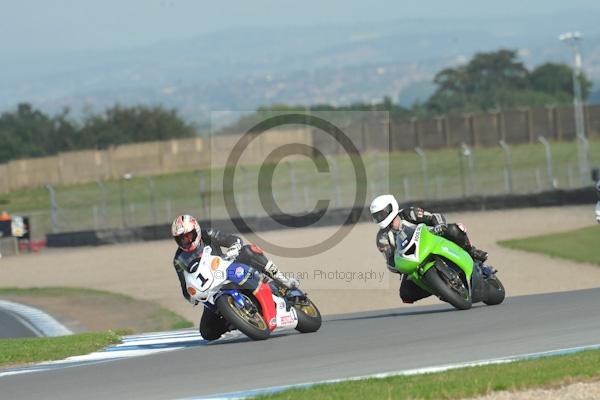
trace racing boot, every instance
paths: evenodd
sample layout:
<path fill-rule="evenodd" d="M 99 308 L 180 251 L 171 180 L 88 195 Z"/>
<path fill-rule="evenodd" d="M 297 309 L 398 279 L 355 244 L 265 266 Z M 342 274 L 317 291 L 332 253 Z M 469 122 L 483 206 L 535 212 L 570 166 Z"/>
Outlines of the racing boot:
<path fill-rule="evenodd" d="M 278 269 L 273 262 L 269 260 L 266 265 L 264 269 L 265 273 L 271 278 L 284 286 L 289 289 L 293 289 L 298 287 L 298 281 L 292 277 L 286 277 L 284 273 L 278 270 Z"/>

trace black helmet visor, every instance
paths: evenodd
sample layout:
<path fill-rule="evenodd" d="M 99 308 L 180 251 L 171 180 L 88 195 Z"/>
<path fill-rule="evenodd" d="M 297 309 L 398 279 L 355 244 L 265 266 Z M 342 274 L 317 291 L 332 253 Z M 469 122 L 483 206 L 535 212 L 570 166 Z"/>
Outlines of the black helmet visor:
<path fill-rule="evenodd" d="M 389 216 L 392 211 L 392 205 L 390 204 L 383 209 L 372 214 L 373 220 L 378 223 L 382 222 L 383 220 Z"/>
<path fill-rule="evenodd" d="M 181 248 L 185 249 L 190 247 L 192 243 L 196 240 L 198 234 L 197 233 L 195 229 L 190 232 L 179 235 L 175 237 L 176 242 Z"/>

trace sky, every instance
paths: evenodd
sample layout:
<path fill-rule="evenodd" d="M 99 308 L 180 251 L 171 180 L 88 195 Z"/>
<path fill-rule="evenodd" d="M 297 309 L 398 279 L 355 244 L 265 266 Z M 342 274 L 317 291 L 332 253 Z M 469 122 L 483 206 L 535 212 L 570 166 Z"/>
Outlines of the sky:
<path fill-rule="evenodd" d="M 245 27 L 261 27 L 302 26 L 329 23 L 375 22 L 407 18 L 421 18 L 497 16 L 516 16 L 542 13 L 549 14 L 576 9 L 583 9 L 600 14 L 600 0 L 594 0 L 494 0 L 372 0 L 368 1 L 334 0 L 309 0 L 299 1 L 277 0 L 226 0 L 209 2 L 204 0 L 104 0 L 100 1 L 80 0 L 0 0 L 1 19 L 0 30 L 0 49 L 6 55 L 56 54 L 73 51 L 124 48 L 147 45 L 170 40 L 188 38 L 207 33 Z"/>

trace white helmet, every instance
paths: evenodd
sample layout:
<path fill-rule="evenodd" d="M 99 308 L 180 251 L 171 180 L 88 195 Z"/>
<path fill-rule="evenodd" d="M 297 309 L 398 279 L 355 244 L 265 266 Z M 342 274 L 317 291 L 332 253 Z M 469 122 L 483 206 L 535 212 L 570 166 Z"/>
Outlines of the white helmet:
<path fill-rule="evenodd" d="M 186 252 L 194 251 L 202 241 L 201 236 L 201 229 L 196 219 L 190 215 L 180 215 L 173 221 L 172 228 L 172 235 L 180 248 Z"/>
<path fill-rule="evenodd" d="M 370 212 L 372 216 L 374 221 L 378 224 L 379 227 L 383 229 L 389 226 L 392 221 L 398 214 L 400 210 L 399 205 L 397 201 L 394 196 L 390 194 L 382 195 L 375 198 L 371 203 L 370 208 Z"/>

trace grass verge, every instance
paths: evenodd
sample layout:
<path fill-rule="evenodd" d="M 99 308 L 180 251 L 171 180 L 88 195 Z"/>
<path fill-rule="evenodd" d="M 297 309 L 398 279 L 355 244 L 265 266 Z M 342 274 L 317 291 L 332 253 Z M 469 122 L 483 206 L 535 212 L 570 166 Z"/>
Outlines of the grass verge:
<path fill-rule="evenodd" d="M 540 387 L 552 387 L 577 381 L 600 378 L 600 350 L 593 350 L 570 355 L 552 357 L 506 364 L 464 368 L 439 373 L 410 376 L 400 376 L 381 379 L 372 379 L 317 386 L 304 389 L 294 389 L 267 396 L 256 397 L 260 399 L 292 399 L 296 400 L 335 399 L 453 399 L 466 398 L 502 390 L 514 391 Z"/>
<path fill-rule="evenodd" d="M 563 258 L 580 262 L 590 263 L 600 265 L 600 252 L 598 252 L 597 247 L 600 242 L 600 225 L 570 231 L 553 234 L 537 236 L 520 239 L 515 239 L 499 242 L 499 244 L 509 248 L 546 254 L 551 256 Z"/>
<path fill-rule="evenodd" d="M 61 315 L 66 315 L 73 319 L 80 321 L 85 326 L 91 325 L 93 331 L 124 329 L 130 330 L 135 332 L 168 330 L 192 327 L 193 323 L 174 312 L 149 301 L 140 300 L 121 294 L 98 290 L 82 288 L 58 287 L 45 287 L 41 288 L 0 288 L 0 297 L 7 297 L 16 301 L 23 299 L 23 303 L 44 309 L 51 313 L 55 312 Z M 100 324 L 99 320 L 104 320 L 104 324 Z"/>
<path fill-rule="evenodd" d="M 128 332 L 122 331 L 109 331 L 107 332 L 93 332 L 67 336 L 44 338 L 4 339 L 0 340 L 0 366 L 4 367 L 37 362 L 57 360 L 63 359 L 71 356 L 87 354 L 96 351 L 113 344 L 121 343 L 121 335 Z"/>

